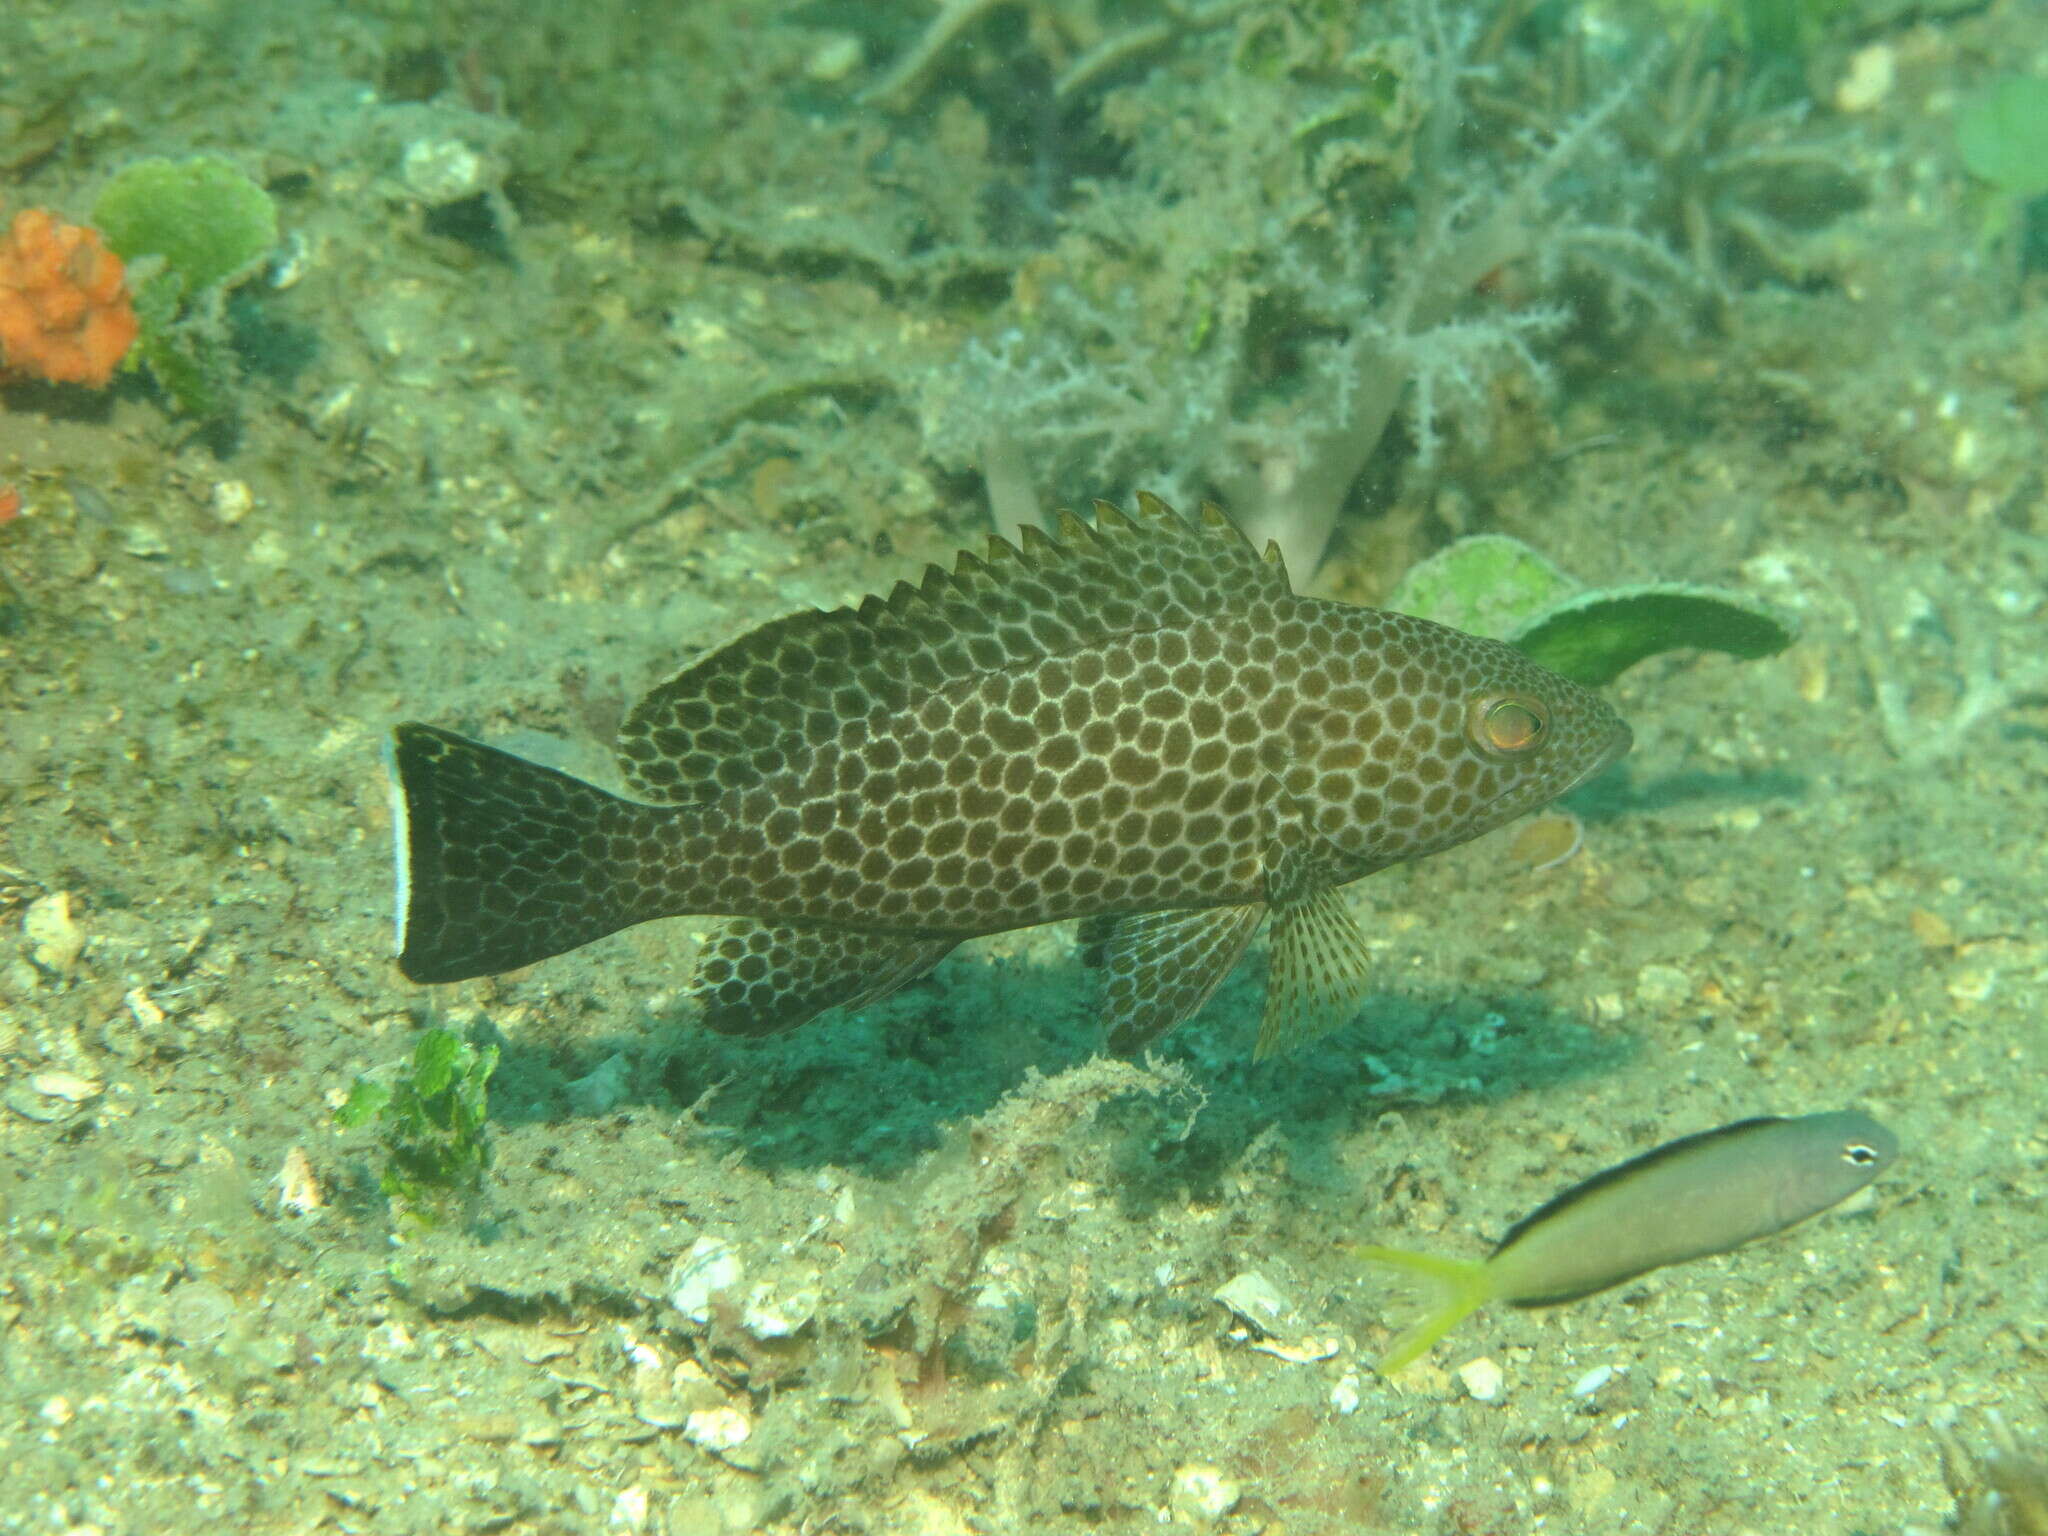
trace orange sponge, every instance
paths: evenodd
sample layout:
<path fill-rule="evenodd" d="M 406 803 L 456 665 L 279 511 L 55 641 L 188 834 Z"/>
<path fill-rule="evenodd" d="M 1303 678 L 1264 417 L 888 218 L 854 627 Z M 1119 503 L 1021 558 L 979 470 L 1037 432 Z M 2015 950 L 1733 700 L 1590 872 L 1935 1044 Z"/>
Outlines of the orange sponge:
<path fill-rule="evenodd" d="M 19 213 L 0 247 L 0 376 L 34 377 L 54 382 L 104 386 L 138 334 L 139 325 L 124 285 L 124 265 L 92 229 L 64 224 L 46 210 L 32 209 Z"/>

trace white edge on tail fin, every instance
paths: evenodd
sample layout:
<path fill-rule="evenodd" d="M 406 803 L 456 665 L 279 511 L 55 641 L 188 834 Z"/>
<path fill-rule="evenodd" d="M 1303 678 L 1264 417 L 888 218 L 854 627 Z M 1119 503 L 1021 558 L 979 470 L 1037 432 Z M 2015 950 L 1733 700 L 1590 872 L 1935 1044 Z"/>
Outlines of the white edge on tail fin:
<path fill-rule="evenodd" d="M 394 843 L 394 955 L 403 954 L 410 894 L 408 812 L 396 761 L 395 734 L 386 732 L 382 755 L 386 772 Z"/>

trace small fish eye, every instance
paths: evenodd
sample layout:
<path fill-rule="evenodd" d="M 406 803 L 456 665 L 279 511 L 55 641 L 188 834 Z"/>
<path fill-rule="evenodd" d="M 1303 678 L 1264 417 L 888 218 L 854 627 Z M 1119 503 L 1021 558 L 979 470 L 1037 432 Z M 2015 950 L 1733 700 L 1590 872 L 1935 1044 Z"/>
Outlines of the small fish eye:
<path fill-rule="evenodd" d="M 1868 1166 L 1878 1162 L 1879 1158 L 1875 1149 L 1865 1144 L 1850 1144 L 1844 1150 L 1845 1161 L 1861 1166 Z"/>
<path fill-rule="evenodd" d="M 1502 755 L 1516 755 L 1529 751 L 1540 743 L 1545 733 L 1545 716 L 1533 701 L 1518 697 L 1480 699 L 1475 705 L 1473 713 L 1473 734 L 1477 745 L 1489 752 Z"/>

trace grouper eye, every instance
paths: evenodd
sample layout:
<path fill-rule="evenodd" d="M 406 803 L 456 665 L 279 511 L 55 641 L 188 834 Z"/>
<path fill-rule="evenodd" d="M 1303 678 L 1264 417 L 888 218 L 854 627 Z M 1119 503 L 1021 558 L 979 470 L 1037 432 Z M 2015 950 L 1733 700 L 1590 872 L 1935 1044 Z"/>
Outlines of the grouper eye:
<path fill-rule="evenodd" d="M 1546 728 L 1546 718 L 1542 706 L 1535 701 L 1521 696 L 1494 696 L 1478 699 L 1472 707 L 1468 731 L 1475 745 L 1490 755 L 1505 757 L 1519 756 L 1532 750 L 1542 742 Z"/>

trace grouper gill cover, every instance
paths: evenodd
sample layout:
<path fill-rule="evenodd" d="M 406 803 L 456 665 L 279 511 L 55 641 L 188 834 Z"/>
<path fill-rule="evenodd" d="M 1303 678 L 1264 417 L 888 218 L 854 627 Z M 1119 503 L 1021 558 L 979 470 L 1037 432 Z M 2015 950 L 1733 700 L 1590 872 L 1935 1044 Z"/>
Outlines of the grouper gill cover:
<path fill-rule="evenodd" d="M 1078 917 L 1087 958 L 1103 972 L 1104 1021 L 1114 1049 L 1142 1047 L 1195 1012 L 1236 963 L 1265 915 L 1274 917 L 1261 1056 L 1348 1020 L 1366 991 L 1365 943 L 1334 889 L 1375 871 L 1462 843 L 1564 793 L 1627 751 L 1629 729 L 1603 700 L 1502 645 L 1407 616 L 1294 595 L 1275 549 L 1260 555 L 1212 505 L 1194 522 L 1145 496 L 1135 517 L 1098 502 L 1094 524 L 1063 512 L 1053 536 L 1034 530 L 850 608 L 792 614 L 737 639 L 660 684 L 628 714 L 617 747 L 628 799 L 432 726 L 404 723 L 393 734 L 401 970 L 415 982 L 446 982 L 525 966 L 641 921 L 686 914 L 715 918 L 690 987 L 711 1029 L 754 1036 L 793 1028 L 829 1008 L 870 1003 L 929 970 L 963 938 Z"/>

